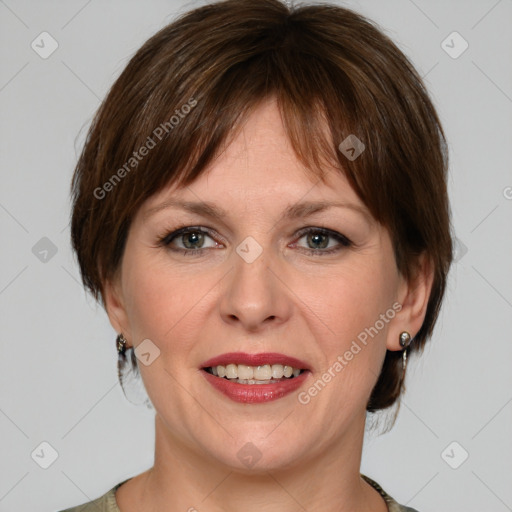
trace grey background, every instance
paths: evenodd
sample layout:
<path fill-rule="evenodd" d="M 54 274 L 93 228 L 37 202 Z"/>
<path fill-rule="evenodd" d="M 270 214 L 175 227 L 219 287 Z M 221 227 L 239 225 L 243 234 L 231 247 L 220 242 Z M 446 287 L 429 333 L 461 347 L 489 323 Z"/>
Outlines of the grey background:
<path fill-rule="evenodd" d="M 179 13 L 200 3 L 173 1 L 37 1 L 0 0 L 0 102 L 2 110 L 0 130 L 1 158 L 0 218 L 1 234 L 0 271 L 0 512 L 51 512 L 95 498 L 115 484 L 150 467 L 153 460 L 153 411 L 127 403 L 117 381 L 114 333 L 102 309 L 83 291 L 69 244 L 69 181 L 91 117 L 108 89 L 132 55 L 145 40 Z M 449 138 L 451 163 L 450 186 L 454 225 L 458 240 L 458 260 L 451 272 L 446 300 L 435 334 L 422 359 L 409 361 L 407 388 L 395 427 L 384 435 L 367 434 L 361 471 L 378 481 L 396 499 L 423 512 L 512 511 L 512 342 L 512 171 L 511 135 L 512 129 L 512 0 L 448 1 L 402 0 L 342 2 L 376 21 L 400 46 L 424 76 Z M 459 58 L 450 57 L 440 44 L 455 30 L 470 44 Z M 46 30 L 59 43 L 56 51 L 44 60 L 30 46 Z M 39 466 L 51 455 L 43 440 L 58 452 L 58 458 L 46 470 Z M 451 40 L 452 52 L 462 48 L 460 39 Z M 464 449 L 470 456 L 456 469 L 464 457 Z"/>

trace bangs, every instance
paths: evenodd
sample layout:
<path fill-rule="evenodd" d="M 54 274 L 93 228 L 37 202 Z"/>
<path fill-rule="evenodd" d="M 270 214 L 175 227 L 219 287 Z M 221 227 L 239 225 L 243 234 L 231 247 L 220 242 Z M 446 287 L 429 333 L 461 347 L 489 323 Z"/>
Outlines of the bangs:
<path fill-rule="evenodd" d="M 132 146 L 120 160 L 125 160 L 151 138 L 156 144 L 130 177 L 126 186 L 136 195 L 130 199 L 137 205 L 165 187 L 184 187 L 194 182 L 232 141 L 254 110 L 265 101 L 275 100 L 281 114 L 283 125 L 292 147 L 306 174 L 314 181 L 324 179 L 327 169 L 335 168 L 345 173 L 343 165 L 348 162 L 338 150 L 338 144 L 350 134 L 360 134 L 353 121 L 356 116 L 351 112 L 354 101 L 350 89 L 343 87 L 343 76 L 334 81 L 320 61 L 303 57 L 290 46 L 278 52 L 269 48 L 250 60 L 234 63 L 224 74 L 208 77 L 208 91 L 203 91 L 190 84 L 185 93 L 166 110 L 158 108 L 152 114 L 145 111 L 144 130 L 135 132 Z M 165 124 L 169 128 L 170 121 L 184 105 L 190 104 L 193 99 L 194 107 L 159 140 L 154 131 Z M 346 105 L 339 105 L 344 97 L 350 98 Z M 336 115 L 342 109 L 343 116 Z"/>

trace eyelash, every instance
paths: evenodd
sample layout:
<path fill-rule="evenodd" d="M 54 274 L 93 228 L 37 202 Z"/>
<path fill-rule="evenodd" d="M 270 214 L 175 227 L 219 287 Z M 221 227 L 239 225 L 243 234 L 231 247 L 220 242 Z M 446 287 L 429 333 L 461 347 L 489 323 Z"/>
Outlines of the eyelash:
<path fill-rule="evenodd" d="M 187 256 L 197 256 L 201 255 L 206 251 L 213 248 L 186 249 L 176 248 L 169 247 L 172 241 L 182 235 L 193 233 L 202 233 L 214 238 L 212 230 L 199 226 L 186 226 L 158 238 L 158 246 L 162 247 L 166 247 L 174 252 L 177 252 Z M 325 250 L 317 249 L 310 249 L 300 248 L 310 255 L 317 256 L 336 253 L 354 244 L 345 236 L 339 233 L 324 228 L 314 227 L 309 227 L 301 230 L 297 233 L 298 240 L 304 236 L 312 233 L 328 236 L 340 243 L 337 247 Z"/>

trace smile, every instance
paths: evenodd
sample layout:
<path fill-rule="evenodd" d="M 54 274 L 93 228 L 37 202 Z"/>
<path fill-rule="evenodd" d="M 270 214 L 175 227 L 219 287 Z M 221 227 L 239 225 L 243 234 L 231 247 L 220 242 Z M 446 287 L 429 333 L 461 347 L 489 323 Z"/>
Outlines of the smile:
<path fill-rule="evenodd" d="M 251 366 L 240 364 L 229 364 L 226 366 L 221 365 L 205 368 L 206 371 L 216 376 L 223 378 L 242 384 L 266 384 L 279 382 L 283 379 L 298 377 L 303 370 L 291 366 L 278 364 L 269 365 Z"/>
<path fill-rule="evenodd" d="M 202 372 L 209 384 L 233 401 L 244 403 L 259 403 L 271 401 L 281 398 L 298 389 L 311 373 L 304 363 L 296 359 L 280 354 L 256 354 L 232 353 L 219 356 L 204 363 L 202 367 Z"/>

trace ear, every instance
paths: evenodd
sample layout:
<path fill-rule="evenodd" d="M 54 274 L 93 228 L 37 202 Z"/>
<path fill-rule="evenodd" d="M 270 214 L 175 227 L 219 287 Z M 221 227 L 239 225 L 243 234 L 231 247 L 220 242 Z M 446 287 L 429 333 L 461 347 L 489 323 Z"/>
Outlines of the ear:
<path fill-rule="evenodd" d="M 130 339 L 128 316 L 126 312 L 125 303 L 120 280 L 116 275 L 112 280 L 108 280 L 105 284 L 104 289 L 104 298 L 105 308 L 111 324 L 117 333 L 123 333 L 127 339 Z"/>
<path fill-rule="evenodd" d="M 434 268 L 432 262 L 424 252 L 419 257 L 414 275 L 407 281 L 402 275 L 398 289 L 397 302 L 402 306 L 396 315 L 393 320 L 388 331 L 387 345 L 387 349 L 391 351 L 398 351 L 404 349 L 399 343 L 399 336 L 402 331 L 408 331 L 413 339 L 423 324 L 433 283 L 434 273 Z"/>

